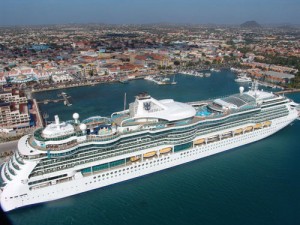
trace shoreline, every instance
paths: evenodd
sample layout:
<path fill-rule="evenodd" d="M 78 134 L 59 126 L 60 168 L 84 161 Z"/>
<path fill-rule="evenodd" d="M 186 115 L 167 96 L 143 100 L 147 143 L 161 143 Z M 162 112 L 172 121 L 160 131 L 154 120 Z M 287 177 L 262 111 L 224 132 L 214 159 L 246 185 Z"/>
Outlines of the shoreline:
<path fill-rule="evenodd" d="M 65 89 L 71 88 L 88 86 L 92 86 L 100 84 L 107 84 L 121 82 L 118 80 L 113 80 L 109 81 L 97 81 L 85 83 L 71 84 L 69 86 L 59 87 L 53 87 L 38 89 L 32 89 L 31 91 L 32 93 L 36 93 L 40 92 L 56 90 Z M 133 80 L 144 79 L 144 77 L 151 75 L 156 75 L 154 74 L 144 74 L 142 75 L 137 76 L 134 78 L 130 78 L 129 81 Z M 164 71 L 158 71 L 157 74 L 163 76 L 171 76 L 175 74 L 177 74 L 184 75 L 179 73 L 174 71 L 175 72 L 165 74 L 161 74 L 159 73 Z M 199 69 L 204 71 L 209 70 L 214 67 L 210 67 L 208 68 L 197 68 L 197 70 Z M 228 67 L 223 67 L 220 69 L 231 69 Z"/>
<path fill-rule="evenodd" d="M 300 89 L 287 89 L 285 90 L 276 92 L 276 94 L 282 94 L 295 93 L 299 93 L 300 91 Z"/>

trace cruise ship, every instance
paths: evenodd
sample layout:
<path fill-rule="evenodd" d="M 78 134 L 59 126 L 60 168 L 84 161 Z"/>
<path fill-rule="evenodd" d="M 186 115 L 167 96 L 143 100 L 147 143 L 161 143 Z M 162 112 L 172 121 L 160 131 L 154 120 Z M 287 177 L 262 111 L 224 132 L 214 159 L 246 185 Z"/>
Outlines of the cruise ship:
<path fill-rule="evenodd" d="M 0 167 L 0 191 L 1 205 L 4 211 L 8 211 L 21 207 L 56 200 L 156 172 L 257 141 L 267 137 L 284 128 L 299 117 L 298 104 L 286 97 L 257 89 L 257 85 L 253 85 L 252 89 L 246 92 L 242 86 L 236 94 L 212 100 L 183 103 L 168 99 L 158 100 L 145 93 L 137 95 L 135 101 L 129 105 L 129 108 L 122 111 L 113 113 L 108 117 L 95 116 L 80 121 L 79 115 L 75 112 L 71 121 L 61 122 L 58 116 L 55 116 L 55 121 L 44 128 L 38 129 L 32 134 L 22 137 L 18 143 L 18 148 L 10 159 Z"/>

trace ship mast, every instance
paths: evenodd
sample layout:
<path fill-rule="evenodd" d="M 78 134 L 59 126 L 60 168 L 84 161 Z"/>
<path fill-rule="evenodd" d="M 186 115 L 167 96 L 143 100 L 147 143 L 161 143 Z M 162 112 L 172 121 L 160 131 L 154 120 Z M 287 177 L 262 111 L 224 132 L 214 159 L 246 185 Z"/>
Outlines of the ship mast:
<path fill-rule="evenodd" d="M 126 93 L 125 91 L 124 98 L 124 112 L 126 109 Z"/>

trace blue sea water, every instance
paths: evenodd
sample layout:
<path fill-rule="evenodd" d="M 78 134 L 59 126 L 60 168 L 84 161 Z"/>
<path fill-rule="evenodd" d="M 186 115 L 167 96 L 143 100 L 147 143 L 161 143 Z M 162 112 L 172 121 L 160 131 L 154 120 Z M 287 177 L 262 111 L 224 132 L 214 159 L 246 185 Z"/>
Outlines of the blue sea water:
<path fill-rule="evenodd" d="M 295 225 L 300 224 L 300 148 L 299 137 L 300 121 L 295 122 L 277 133 L 261 141 L 237 148 L 230 151 L 199 160 L 129 181 L 52 202 L 37 205 L 19 209 L 7 213 L 14 225 L 65 225 L 69 224 L 80 225 L 84 224 L 93 225 L 99 224 L 104 225 L 141 225 L 155 224 L 168 225 L 194 224 L 209 225 L 229 224 L 250 225 L 262 224 L 278 225 L 286 224 Z M 229 71 L 214 73 L 208 78 L 202 78 L 176 75 L 177 85 L 159 86 L 148 81 L 140 80 L 132 81 L 128 84 L 103 84 L 90 87 L 84 87 L 62 90 L 72 96 L 72 107 L 66 107 L 61 103 L 41 105 L 42 112 L 47 112 L 50 116 L 49 121 L 57 113 L 62 120 L 69 120 L 74 112 L 78 112 L 82 119 L 95 115 L 109 116 L 112 112 L 122 110 L 123 106 L 124 93 L 127 92 L 127 102 L 132 102 L 139 92 L 146 91 L 156 98 L 173 98 L 179 101 L 191 101 L 217 97 L 238 92 L 239 85 L 234 82 L 234 75 Z M 62 91 L 36 93 L 35 97 L 41 99 L 55 97 Z M 296 101 L 300 102 L 300 94 L 288 95 Z"/>

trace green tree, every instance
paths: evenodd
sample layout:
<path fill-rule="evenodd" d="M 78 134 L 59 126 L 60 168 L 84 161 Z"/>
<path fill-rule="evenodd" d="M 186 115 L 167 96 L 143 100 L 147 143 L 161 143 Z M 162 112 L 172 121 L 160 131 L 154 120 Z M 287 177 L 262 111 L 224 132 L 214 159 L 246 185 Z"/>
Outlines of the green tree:
<path fill-rule="evenodd" d="M 91 76 L 94 76 L 94 72 L 95 71 L 91 70 L 87 73 Z"/>
<path fill-rule="evenodd" d="M 180 64 L 180 61 L 176 60 L 175 62 L 174 60 L 174 65 L 177 66 L 181 65 Z"/>

